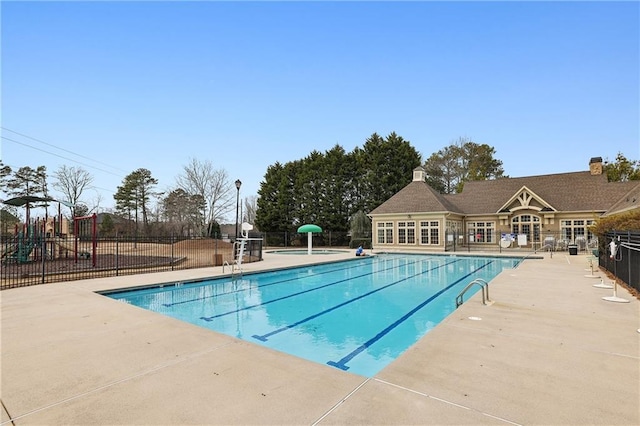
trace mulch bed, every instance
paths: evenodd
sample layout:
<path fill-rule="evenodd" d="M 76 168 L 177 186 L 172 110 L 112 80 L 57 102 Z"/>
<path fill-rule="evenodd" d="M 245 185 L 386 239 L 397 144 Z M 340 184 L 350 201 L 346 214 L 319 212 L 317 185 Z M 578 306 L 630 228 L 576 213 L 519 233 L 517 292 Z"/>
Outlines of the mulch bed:
<path fill-rule="evenodd" d="M 214 249 L 225 251 L 229 250 L 230 252 L 233 248 L 233 243 L 219 240 L 203 239 L 192 239 L 180 241 L 174 244 L 173 245 L 176 250 L 189 249 L 201 249 L 216 250 Z"/>

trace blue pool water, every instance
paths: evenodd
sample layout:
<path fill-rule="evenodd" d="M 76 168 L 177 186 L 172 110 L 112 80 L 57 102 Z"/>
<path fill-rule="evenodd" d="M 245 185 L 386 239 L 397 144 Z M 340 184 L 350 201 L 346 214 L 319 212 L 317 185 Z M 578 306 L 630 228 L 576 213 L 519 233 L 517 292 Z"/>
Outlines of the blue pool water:
<path fill-rule="evenodd" d="M 472 279 L 481 278 L 488 282 L 504 269 L 517 267 L 522 258 L 461 257 L 438 255 L 415 255 L 383 254 L 339 262 L 245 275 L 240 277 L 215 279 L 190 283 L 167 284 L 159 287 L 108 293 L 107 296 L 203 327 L 313 361 L 365 376 L 372 377 L 422 337 L 455 309 L 455 297 Z M 471 298 L 473 287 L 464 299 Z"/>

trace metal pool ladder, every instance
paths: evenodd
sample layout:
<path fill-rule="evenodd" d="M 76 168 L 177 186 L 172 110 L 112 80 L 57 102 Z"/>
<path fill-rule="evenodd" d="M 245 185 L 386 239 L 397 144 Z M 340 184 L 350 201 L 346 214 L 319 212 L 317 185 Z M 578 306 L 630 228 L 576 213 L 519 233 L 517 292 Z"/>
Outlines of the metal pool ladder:
<path fill-rule="evenodd" d="M 225 273 L 225 266 L 227 266 L 231 268 L 231 272 L 233 276 L 234 270 L 234 266 L 229 263 L 228 261 L 224 261 L 222 267 L 222 272 Z"/>
<path fill-rule="evenodd" d="M 234 261 L 231 265 L 228 261 L 224 261 L 222 267 L 222 272 L 225 273 L 225 267 L 230 267 L 231 269 L 231 273 L 232 277 L 236 275 L 236 266 L 237 268 L 237 273 L 241 275 L 243 274 L 242 266 Z"/>
<path fill-rule="evenodd" d="M 231 265 L 227 260 L 223 262 L 222 268 L 223 274 L 225 271 L 225 266 L 231 267 L 232 276 L 235 272 L 236 267 L 241 275 L 243 271 L 242 268 L 242 263 L 246 245 L 247 239 L 239 239 L 233 243 L 234 260 Z"/>
<path fill-rule="evenodd" d="M 463 297 L 466 292 L 474 285 L 479 285 L 482 290 L 482 299 L 483 305 L 487 305 L 487 301 L 491 301 L 489 297 L 489 286 L 488 282 L 483 279 L 477 278 L 472 281 L 460 292 L 456 298 L 456 309 L 463 304 Z"/>

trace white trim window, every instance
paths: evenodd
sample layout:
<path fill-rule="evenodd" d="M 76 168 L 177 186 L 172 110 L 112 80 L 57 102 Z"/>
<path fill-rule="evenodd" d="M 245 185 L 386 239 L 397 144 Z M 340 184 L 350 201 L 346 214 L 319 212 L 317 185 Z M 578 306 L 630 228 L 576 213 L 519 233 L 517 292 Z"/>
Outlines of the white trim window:
<path fill-rule="evenodd" d="M 575 220 L 561 220 L 560 231 L 561 229 L 561 238 L 570 242 L 574 242 L 578 240 L 590 240 L 595 236 L 587 228 L 596 221 L 589 219 L 577 219 Z"/>
<path fill-rule="evenodd" d="M 469 231 L 469 235 L 473 237 L 469 240 L 478 243 L 495 243 L 495 222 L 487 221 L 489 222 L 472 222 L 466 223 Z"/>
<path fill-rule="evenodd" d="M 540 242 L 540 217 L 534 215 L 524 214 L 522 215 L 513 217 L 512 222 L 512 233 L 517 235 L 518 234 L 523 234 L 527 235 L 527 242 Z"/>
<path fill-rule="evenodd" d="M 420 221 L 420 245 L 439 245 L 440 243 L 439 237 L 440 233 L 440 221 Z"/>
<path fill-rule="evenodd" d="M 415 245 L 416 241 L 415 240 L 416 235 L 415 230 L 416 225 L 415 221 L 399 221 L 398 224 L 398 244 L 409 245 L 407 244 Z"/>
<path fill-rule="evenodd" d="M 393 222 L 377 222 L 377 244 L 393 244 Z"/>

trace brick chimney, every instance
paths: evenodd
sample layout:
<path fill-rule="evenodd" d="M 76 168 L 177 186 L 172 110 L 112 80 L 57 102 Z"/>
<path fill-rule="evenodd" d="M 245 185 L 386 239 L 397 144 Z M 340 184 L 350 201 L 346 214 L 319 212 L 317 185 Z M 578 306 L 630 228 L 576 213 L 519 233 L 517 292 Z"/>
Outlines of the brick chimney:
<path fill-rule="evenodd" d="M 590 174 L 593 175 L 601 175 L 603 171 L 602 157 L 592 157 L 590 160 L 589 164 Z"/>

